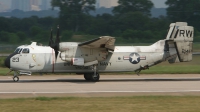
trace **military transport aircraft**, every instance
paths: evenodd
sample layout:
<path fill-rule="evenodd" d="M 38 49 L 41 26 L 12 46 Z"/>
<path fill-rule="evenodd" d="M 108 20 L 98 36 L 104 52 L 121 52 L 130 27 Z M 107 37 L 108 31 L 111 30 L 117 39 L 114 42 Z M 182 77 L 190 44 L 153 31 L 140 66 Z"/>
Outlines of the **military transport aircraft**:
<path fill-rule="evenodd" d="M 186 22 L 178 22 L 174 23 L 171 23 L 166 39 L 160 40 L 152 45 L 148 46 L 114 46 L 115 38 L 108 36 L 104 36 L 88 41 L 80 43 L 74 42 L 60 42 L 59 35 L 59 27 L 58 29 L 56 39 L 54 43 L 52 36 L 52 30 L 49 45 L 50 46 L 38 46 L 36 42 L 32 42 L 32 44 L 19 46 L 14 52 L 14 53 L 7 57 L 5 61 L 5 65 L 12 71 L 14 71 L 14 75 L 13 80 L 18 82 L 19 78 L 18 75 L 24 74 L 26 75 L 30 75 L 35 72 L 42 73 L 55 73 L 59 72 L 70 73 L 84 74 L 85 80 L 92 81 L 99 81 L 100 76 L 99 73 L 106 72 L 125 72 L 134 71 L 139 73 L 142 69 L 143 70 L 147 69 L 152 66 L 167 60 L 171 63 L 183 62 L 192 61 L 192 49 L 194 30 L 193 26 L 188 26 Z"/>

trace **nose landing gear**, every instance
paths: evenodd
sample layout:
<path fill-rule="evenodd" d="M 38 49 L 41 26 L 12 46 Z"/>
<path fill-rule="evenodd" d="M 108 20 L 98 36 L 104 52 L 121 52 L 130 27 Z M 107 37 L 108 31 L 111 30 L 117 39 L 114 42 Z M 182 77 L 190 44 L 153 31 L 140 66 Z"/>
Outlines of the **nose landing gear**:
<path fill-rule="evenodd" d="M 18 82 L 19 80 L 19 76 L 18 78 L 19 73 L 16 71 L 14 71 L 13 80 L 14 82 Z M 10 74 L 13 70 L 11 70 L 11 71 L 6 74 L 6 75 Z"/>
<path fill-rule="evenodd" d="M 18 76 L 14 76 L 13 79 L 14 82 L 18 82 L 19 81 L 19 77 Z"/>
<path fill-rule="evenodd" d="M 14 72 L 13 81 L 16 82 L 20 81 L 19 80 L 19 76 L 18 78 L 19 73 L 15 71 Z"/>

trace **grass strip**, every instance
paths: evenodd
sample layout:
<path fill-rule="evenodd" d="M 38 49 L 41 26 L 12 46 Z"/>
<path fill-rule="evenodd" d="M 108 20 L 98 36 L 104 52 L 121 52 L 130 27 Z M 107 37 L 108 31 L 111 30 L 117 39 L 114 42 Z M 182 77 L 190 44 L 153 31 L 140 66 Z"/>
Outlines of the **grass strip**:
<path fill-rule="evenodd" d="M 24 99 L 26 98 L 14 99 L 0 99 L 0 108 L 2 112 L 14 112 L 12 111 L 19 112 L 33 112 L 37 111 L 52 112 L 80 112 L 78 111 L 85 112 L 129 112 L 133 111 L 138 112 L 188 112 L 198 112 L 200 109 L 200 96 L 135 96 L 131 97 L 88 97 L 90 98 L 84 97 L 72 97 L 54 98 L 42 97 L 32 98 Z"/>

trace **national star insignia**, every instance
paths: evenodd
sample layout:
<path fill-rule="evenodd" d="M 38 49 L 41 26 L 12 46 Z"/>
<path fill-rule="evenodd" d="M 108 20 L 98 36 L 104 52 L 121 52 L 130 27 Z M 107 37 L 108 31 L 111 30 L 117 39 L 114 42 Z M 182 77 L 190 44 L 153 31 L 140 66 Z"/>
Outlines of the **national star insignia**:
<path fill-rule="evenodd" d="M 135 52 L 134 55 L 130 56 L 130 57 L 132 60 L 133 63 L 135 61 L 138 62 L 138 58 L 140 57 L 136 56 Z"/>

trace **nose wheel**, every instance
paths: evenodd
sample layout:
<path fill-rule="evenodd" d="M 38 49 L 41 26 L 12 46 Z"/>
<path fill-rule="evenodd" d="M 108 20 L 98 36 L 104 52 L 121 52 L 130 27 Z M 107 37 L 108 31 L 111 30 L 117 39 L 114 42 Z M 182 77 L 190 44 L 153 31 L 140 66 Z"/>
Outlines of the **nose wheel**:
<path fill-rule="evenodd" d="M 13 81 L 16 82 L 20 81 L 19 80 L 18 74 L 19 76 L 18 72 L 14 71 Z"/>
<path fill-rule="evenodd" d="M 14 76 L 13 79 L 14 82 L 18 82 L 19 81 L 19 77 L 18 76 Z"/>

